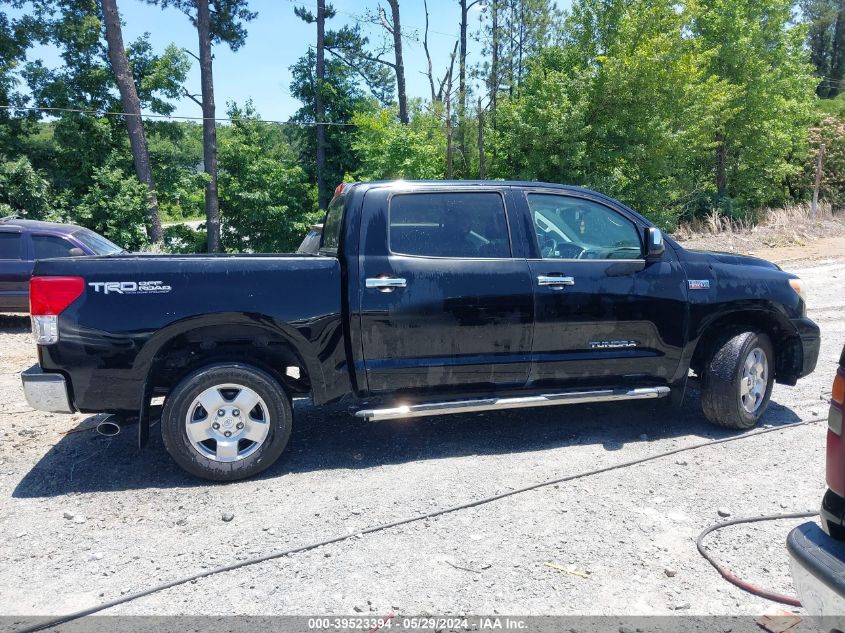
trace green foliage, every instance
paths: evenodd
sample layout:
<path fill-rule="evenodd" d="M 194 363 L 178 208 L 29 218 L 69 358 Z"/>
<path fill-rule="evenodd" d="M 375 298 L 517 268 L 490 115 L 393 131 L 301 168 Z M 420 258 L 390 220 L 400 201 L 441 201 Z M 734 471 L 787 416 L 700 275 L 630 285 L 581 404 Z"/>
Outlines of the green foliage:
<path fill-rule="evenodd" d="M 585 185 L 617 197 L 670 229 L 682 215 L 708 211 L 715 206 L 732 214 L 743 214 L 757 206 L 783 203 L 789 195 L 789 181 L 801 171 L 806 150 L 806 132 L 813 110 L 814 80 L 802 46 L 803 30 L 790 24 L 790 0 L 691 0 L 681 7 L 666 0 L 576 0 L 566 24 L 562 45 L 548 49 L 532 61 L 518 97 L 503 100 L 498 108 L 496 132 L 490 129 L 491 173 L 497 177 L 547 180 Z M 716 173 L 717 150 L 725 163 L 724 174 Z"/>
<path fill-rule="evenodd" d="M 304 170 L 284 157 L 270 126 L 259 121 L 253 105 L 249 102 L 242 108 L 230 103 L 228 114 L 233 120 L 227 139 L 220 152 L 220 169 L 219 180 L 223 246 L 229 251 L 270 252 L 290 252 L 296 248 L 312 223 L 317 222 L 316 188 L 307 181 Z"/>
<path fill-rule="evenodd" d="M 364 180 L 403 178 L 408 179 L 432 179 L 443 178 L 446 162 L 446 143 L 439 117 L 433 114 L 423 112 L 419 103 L 411 102 L 410 107 L 410 122 L 407 126 L 399 123 L 393 110 L 375 107 L 356 114 L 353 119 L 356 129 L 353 147 L 361 157 L 361 165 L 355 177 Z"/>
<path fill-rule="evenodd" d="M 76 206 L 70 219 L 107 237 L 117 244 L 129 250 L 138 250 L 148 243 L 144 222 L 147 206 L 147 188 L 133 175 L 129 175 L 123 170 L 108 164 L 93 170 L 92 185 Z"/>
<path fill-rule="evenodd" d="M 713 119 L 718 145 L 723 145 L 726 155 L 727 185 L 723 193 L 736 201 L 741 208 L 783 204 L 788 194 L 785 182 L 801 168 L 789 158 L 806 153 L 806 131 L 813 114 L 813 91 L 816 84 L 803 47 L 804 28 L 791 25 L 791 0 L 691 0 L 692 43 L 714 88 L 709 100 L 709 110 Z"/>
<path fill-rule="evenodd" d="M 807 43 L 810 54 L 810 61 L 814 66 L 819 79 L 817 93 L 820 98 L 833 98 L 843 92 L 845 79 L 845 14 L 845 2 L 841 0 L 800 0 L 800 8 L 807 25 Z"/>
<path fill-rule="evenodd" d="M 207 235 L 205 230 L 195 230 L 183 224 L 177 224 L 164 227 L 164 245 L 167 252 L 174 253 L 199 253 L 207 251 Z"/>
<path fill-rule="evenodd" d="M 27 157 L 21 157 L 10 161 L 0 160 L 0 199 L 1 215 L 15 214 L 19 217 L 38 220 L 50 219 L 53 214 L 54 201 L 50 185 L 45 176 L 34 169 Z"/>

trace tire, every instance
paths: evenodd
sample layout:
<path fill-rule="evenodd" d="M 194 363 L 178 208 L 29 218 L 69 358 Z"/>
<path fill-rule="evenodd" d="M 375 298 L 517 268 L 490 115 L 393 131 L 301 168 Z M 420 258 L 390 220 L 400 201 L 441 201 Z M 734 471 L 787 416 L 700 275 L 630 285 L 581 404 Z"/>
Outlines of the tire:
<path fill-rule="evenodd" d="M 767 408 L 773 384 L 775 361 L 772 343 L 767 334 L 751 331 L 729 334 L 717 341 L 703 368 L 701 379 L 701 401 L 704 414 L 709 421 L 720 426 L 736 429 L 749 429 L 755 426 Z"/>
<path fill-rule="evenodd" d="M 163 440 L 167 451 L 178 465 L 194 476 L 215 481 L 234 481 L 256 475 L 271 466 L 283 452 L 290 438 L 293 417 L 290 401 L 282 386 L 267 373 L 255 367 L 238 363 L 219 363 L 196 370 L 182 379 L 170 393 L 165 402 L 161 419 Z"/>

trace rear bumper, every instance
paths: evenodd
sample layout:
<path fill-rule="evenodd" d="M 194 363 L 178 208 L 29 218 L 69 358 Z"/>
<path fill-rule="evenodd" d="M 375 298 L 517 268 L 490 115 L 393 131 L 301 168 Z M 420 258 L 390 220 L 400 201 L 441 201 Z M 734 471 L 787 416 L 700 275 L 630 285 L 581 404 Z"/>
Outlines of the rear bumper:
<path fill-rule="evenodd" d="M 787 543 L 793 580 L 803 607 L 810 616 L 833 616 L 837 623 L 845 621 L 845 542 L 835 540 L 822 531 L 815 522 L 807 522 L 793 529 L 788 536 Z"/>
<path fill-rule="evenodd" d="M 68 413 L 73 413 L 75 410 L 72 405 L 68 387 L 64 376 L 56 373 L 44 373 L 38 364 L 21 373 L 21 378 L 25 397 L 29 405 L 34 409 L 47 412 Z"/>

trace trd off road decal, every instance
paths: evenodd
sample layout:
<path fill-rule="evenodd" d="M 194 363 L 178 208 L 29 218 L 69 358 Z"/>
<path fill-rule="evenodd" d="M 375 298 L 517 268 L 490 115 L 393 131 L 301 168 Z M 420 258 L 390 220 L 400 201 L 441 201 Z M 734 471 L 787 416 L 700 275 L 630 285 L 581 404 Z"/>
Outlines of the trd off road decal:
<path fill-rule="evenodd" d="M 111 282 L 89 282 L 88 285 L 93 288 L 95 293 L 112 294 L 158 294 L 170 292 L 172 288 L 168 285 L 163 285 L 162 281 L 115 281 Z"/>
<path fill-rule="evenodd" d="M 690 279 L 688 282 L 688 286 L 690 290 L 694 290 L 709 289 L 710 287 L 710 280 L 705 279 L 703 280 L 697 280 Z"/>

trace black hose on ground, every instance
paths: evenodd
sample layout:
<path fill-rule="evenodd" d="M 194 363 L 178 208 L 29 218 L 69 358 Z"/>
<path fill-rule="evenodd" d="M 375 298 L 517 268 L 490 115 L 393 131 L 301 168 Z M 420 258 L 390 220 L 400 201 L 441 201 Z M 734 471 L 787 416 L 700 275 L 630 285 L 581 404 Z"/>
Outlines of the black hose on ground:
<path fill-rule="evenodd" d="M 699 552 L 720 574 L 724 579 L 747 592 L 765 599 L 797 607 L 802 605 L 797 598 L 770 591 L 743 580 L 721 565 L 705 550 L 703 543 L 705 537 L 712 532 L 728 526 L 774 520 L 808 518 L 818 516 L 819 512 L 804 512 L 802 513 L 792 513 L 758 516 L 759 517 L 740 518 L 711 525 L 700 533 L 696 541 L 696 545 Z"/>
<path fill-rule="evenodd" d="M 483 505 L 544 487 L 634 466 L 681 453 L 811 424 L 819 422 L 823 418 L 817 418 L 756 430 L 740 435 L 703 442 L 628 461 L 592 470 L 540 482 L 505 492 L 423 514 L 414 515 L 399 520 L 370 527 L 355 533 L 342 535 L 321 541 L 210 569 L 170 581 L 47 621 L 21 630 L 17 633 L 33 633 L 88 616 L 138 599 L 168 589 L 214 575 L 312 550 L 360 536 L 387 530 L 395 527 Z"/>

